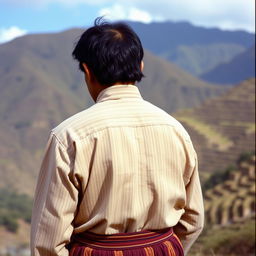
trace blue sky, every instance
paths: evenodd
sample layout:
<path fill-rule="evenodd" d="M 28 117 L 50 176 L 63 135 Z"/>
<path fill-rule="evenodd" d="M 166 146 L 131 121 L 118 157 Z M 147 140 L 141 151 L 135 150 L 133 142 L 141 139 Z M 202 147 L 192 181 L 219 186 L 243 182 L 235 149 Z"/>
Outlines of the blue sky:
<path fill-rule="evenodd" d="M 175 21 L 188 21 L 194 24 L 209 27 L 218 27 L 224 29 L 235 30 L 240 29 L 252 32 L 256 32 L 254 23 L 255 15 L 255 0 L 118 0 L 22 0 L 0 0 L 0 43 L 5 42 L 23 34 L 30 33 L 56 32 L 75 27 L 84 27 L 92 25 L 95 18 L 100 15 L 104 15 L 111 20 L 129 20 L 145 22 L 146 23 L 154 21 L 164 21 L 168 20 Z"/>

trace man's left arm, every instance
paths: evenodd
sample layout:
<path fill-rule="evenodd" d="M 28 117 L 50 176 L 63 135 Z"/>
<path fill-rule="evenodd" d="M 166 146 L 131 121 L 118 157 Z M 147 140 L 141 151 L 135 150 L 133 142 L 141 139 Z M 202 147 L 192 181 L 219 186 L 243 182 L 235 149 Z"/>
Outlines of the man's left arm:
<path fill-rule="evenodd" d="M 51 133 L 47 146 L 45 155 L 41 167 L 38 179 L 34 202 L 32 217 L 31 238 L 31 256 L 54 256 L 58 255 L 65 256 L 69 255 L 66 245 L 70 242 L 70 238 L 73 231 L 72 221 L 76 212 L 78 199 L 78 192 L 77 185 L 72 174 L 73 164 L 72 156 L 65 146 L 61 143 L 55 135 Z"/>

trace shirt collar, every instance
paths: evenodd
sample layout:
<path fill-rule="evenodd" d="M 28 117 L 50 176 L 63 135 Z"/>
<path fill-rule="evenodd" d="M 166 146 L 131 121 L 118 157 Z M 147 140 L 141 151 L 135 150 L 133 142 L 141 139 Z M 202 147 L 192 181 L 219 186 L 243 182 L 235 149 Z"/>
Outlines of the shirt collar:
<path fill-rule="evenodd" d="M 116 100 L 126 98 L 138 98 L 142 99 L 141 95 L 136 85 L 114 85 L 109 87 L 108 87 L 100 92 L 97 98 L 96 103 L 97 103 L 110 100 Z"/>

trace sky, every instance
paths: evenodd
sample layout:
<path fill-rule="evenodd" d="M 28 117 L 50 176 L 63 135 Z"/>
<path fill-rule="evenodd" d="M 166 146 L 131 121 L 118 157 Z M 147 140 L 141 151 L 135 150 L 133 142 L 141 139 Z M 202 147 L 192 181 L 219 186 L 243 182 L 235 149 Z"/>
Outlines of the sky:
<path fill-rule="evenodd" d="M 227 30 L 243 30 L 255 33 L 255 0 L 117 0 L 20 0 L 0 0 L 0 44 L 9 41 L 16 37 L 31 33 L 57 32 L 76 27 L 87 27 L 92 25 L 95 18 L 99 16 L 105 15 L 105 18 L 111 21 L 120 20 L 127 20 L 145 22 L 143 23 L 170 21 L 187 21 L 193 24 L 208 27 L 216 27 Z"/>

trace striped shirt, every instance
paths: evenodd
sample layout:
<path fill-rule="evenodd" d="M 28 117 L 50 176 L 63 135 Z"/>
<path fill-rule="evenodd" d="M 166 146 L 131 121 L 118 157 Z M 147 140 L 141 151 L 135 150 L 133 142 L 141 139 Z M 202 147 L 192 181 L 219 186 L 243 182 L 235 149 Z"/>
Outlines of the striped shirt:
<path fill-rule="evenodd" d="M 69 252 L 66 248 L 72 235 L 85 231 L 89 231 L 99 234 L 109 234 L 159 229 L 174 227 L 175 232 L 183 244 L 186 253 L 201 232 L 203 225 L 203 202 L 197 166 L 197 157 L 189 136 L 180 123 L 164 111 L 144 100 L 141 96 L 137 87 L 133 85 L 114 85 L 103 90 L 98 96 L 96 104 L 64 121 L 51 132 L 41 167 L 36 190 L 32 217 L 31 240 L 31 256 L 51 256 L 55 255 L 68 256 Z"/>

